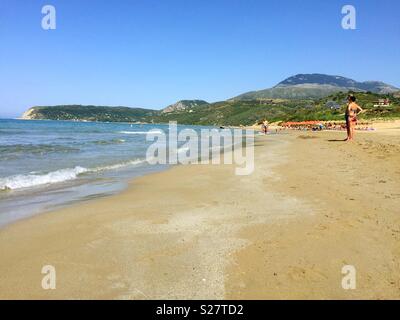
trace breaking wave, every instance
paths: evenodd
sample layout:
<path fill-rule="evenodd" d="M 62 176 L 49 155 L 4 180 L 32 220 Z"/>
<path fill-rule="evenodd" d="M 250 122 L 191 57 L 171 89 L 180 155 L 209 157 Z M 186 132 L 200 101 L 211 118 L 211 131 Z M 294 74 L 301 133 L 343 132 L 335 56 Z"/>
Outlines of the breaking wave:
<path fill-rule="evenodd" d="M 77 166 L 74 168 L 63 169 L 43 174 L 28 174 L 9 176 L 11 177 L 0 178 L 0 191 L 28 188 L 64 182 L 77 179 L 81 175 L 87 173 L 92 173 L 110 170 L 114 170 L 133 165 L 137 165 L 145 162 L 147 160 L 139 159 L 129 161 L 117 164 L 92 168 L 88 168 Z"/>

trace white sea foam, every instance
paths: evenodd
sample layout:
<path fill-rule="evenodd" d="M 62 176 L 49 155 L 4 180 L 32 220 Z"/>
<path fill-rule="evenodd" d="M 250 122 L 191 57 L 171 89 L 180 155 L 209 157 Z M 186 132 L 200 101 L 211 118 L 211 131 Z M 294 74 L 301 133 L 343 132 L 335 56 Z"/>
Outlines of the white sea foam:
<path fill-rule="evenodd" d="M 126 167 L 132 165 L 137 165 L 146 162 L 146 160 L 142 159 L 138 159 L 130 161 L 129 161 L 112 165 L 104 166 L 91 169 L 88 170 L 88 172 L 97 172 L 110 170 L 114 170 Z"/>
<path fill-rule="evenodd" d="M 112 165 L 96 167 L 94 168 L 86 168 L 78 166 L 74 168 L 62 169 L 44 174 L 37 174 L 33 173 L 24 175 L 16 175 L 4 178 L 0 178 L 0 190 L 14 190 L 18 189 L 29 188 L 51 184 L 59 183 L 77 179 L 79 175 L 86 173 L 93 173 L 110 170 L 114 170 L 133 165 L 137 165 L 145 162 L 147 160 L 139 159 L 129 161 Z"/>
<path fill-rule="evenodd" d="M 76 167 L 72 169 L 63 169 L 52 172 L 46 174 L 38 175 L 36 174 L 18 175 L 13 176 L 4 178 L 0 178 L 0 190 L 11 190 L 25 188 L 42 185 L 49 184 L 58 183 L 62 182 L 76 179 L 78 175 L 79 175 L 88 171 L 88 169 L 81 167 Z"/>

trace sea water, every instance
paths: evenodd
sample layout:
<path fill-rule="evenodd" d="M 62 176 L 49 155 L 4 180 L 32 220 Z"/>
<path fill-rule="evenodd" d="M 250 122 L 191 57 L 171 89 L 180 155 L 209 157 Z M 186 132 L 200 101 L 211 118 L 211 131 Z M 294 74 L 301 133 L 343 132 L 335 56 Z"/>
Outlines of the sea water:
<path fill-rule="evenodd" d="M 168 125 L 56 121 L 0 120 L 0 227 L 22 218 L 28 217 L 34 214 L 47 211 L 79 201 L 116 193 L 126 187 L 128 181 L 134 177 L 161 170 L 166 169 L 167 165 L 149 165 L 146 160 L 146 151 L 153 141 L 146 141 L 146 135 L 149 130 L 159 130 L 168 134 Z M 198 131 L 203 127 L 189 127 Z M 186 128 L 178 125 L 178 130 Z"/>

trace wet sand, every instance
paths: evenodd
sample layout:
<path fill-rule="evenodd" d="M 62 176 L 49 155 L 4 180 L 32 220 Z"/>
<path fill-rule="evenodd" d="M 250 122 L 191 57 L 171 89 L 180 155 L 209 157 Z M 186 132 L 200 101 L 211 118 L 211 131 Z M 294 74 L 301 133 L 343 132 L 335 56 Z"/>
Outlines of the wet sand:
<path fill-rule="evenodd" d="M 257 138 L 255 152 L 255 173 L 249 176 L 236 176 L 232 165 L 203 165 L 181 166 L 134 180 L 128 189 L 121 194 L 80 204 L 18 222 L 0 230 L 0 298 L 47 299 L 296 299 L 379 299 L 400 298 L 400 157 L 399 130 L 385 128 L 376 132 L 358 133 L 356 142 L 344 143 L 344 132 L 292 133 Z M 343 265 L 354 265 L 357 271 L 357 290 L 342 290 L 341 283 Z M 41 269 L 45 265 L 54 265 L 57 273 L 57 290 L 43 290 Z"/>

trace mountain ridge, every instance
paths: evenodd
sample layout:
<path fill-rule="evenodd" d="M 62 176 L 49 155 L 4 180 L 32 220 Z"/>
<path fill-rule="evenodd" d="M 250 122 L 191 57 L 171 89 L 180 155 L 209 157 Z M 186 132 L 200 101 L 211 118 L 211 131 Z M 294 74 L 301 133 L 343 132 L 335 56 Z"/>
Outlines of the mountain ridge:
<path fill-rule="evenodd" d="M 383 94 L 389 94 L 394 93 L 400 89 L 380 81 L 369 81 L 359 82 L 355 80 L 341 76 L 313 73 L 311 74 L 299 74 L 290 77 L 280 82 L 272 88 L 247 92 L 231 99 L 234 100 L 272 99 L 319 99 L 334 93 L 347 91 L 362 92 L 369 92 Z"/>

